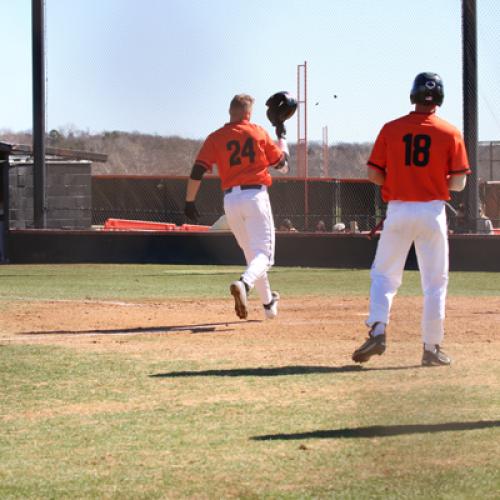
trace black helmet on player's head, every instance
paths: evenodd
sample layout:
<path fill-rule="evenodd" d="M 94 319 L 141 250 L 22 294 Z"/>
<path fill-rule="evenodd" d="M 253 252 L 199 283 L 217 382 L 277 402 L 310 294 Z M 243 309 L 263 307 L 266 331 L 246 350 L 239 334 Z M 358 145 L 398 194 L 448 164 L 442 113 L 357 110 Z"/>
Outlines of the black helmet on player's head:
<path fill-rule="evenodd" d="M 424 72 L 417 75 L 414 81 L 412 89 L 411 88 L 410 99 L 412 104 L 434 105 L 441 106 L 444 98 L 444 91 L 442 79 L 438 74 L 430 72 Z"/>
<path fill-rule="evenodd" d="M 292 117 L 296 110 L 297 106 L 297 100 L 285 91 L 274 93 L 266 102 L 266 106 L 268 107 L 267 116 L 271 123 L 275 126 L 280 123 L 282 123 Z"/>

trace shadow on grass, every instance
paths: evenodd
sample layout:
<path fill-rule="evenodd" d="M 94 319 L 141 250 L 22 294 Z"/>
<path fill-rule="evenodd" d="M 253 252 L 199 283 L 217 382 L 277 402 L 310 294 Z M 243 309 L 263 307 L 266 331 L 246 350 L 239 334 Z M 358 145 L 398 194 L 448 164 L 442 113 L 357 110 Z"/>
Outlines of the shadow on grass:
<path fill-rule="evenodd" d="M 17 335 L 35 336 L 38 335 L 119 335 L 132 334 L 157 333 L 188 332 L 195 333 L 216 332 L 225 332 L 234 330 L 230 328 L 223 328 L 217 329 L 217 327 L 227 327 L 231 325 L 240 324 L 242 321 L 235 321 L 233 322 L 211 323 L 192 325 L 172 325 L 166 326 L 144 327 L 127 328 L 101 329 L 75 330 L 59 330 L 19 332 Z M 250 320 L 246 322 L 262 322 L 259 320 Z"/>
<path fill-rule="evenodd" d="M 280 434 L 273 434 L 251 437 L 250 439 L 256 441 L 285 440 L 324 439 L 355 438 L 363 438 L 386 437 L 414 434 L 472 430 L 484 429 L 500 427 L 500 420 L 494 420 L 492 421 L 460 422 L 453 422 L 438 424 L 391 425 L 387 426 L 371 426 L 363 427 L 313 431 L 300 433 Z"/>
<path fill-rule="evenodd" d="M 330 366 L 312 366 L 296 365 L 294 366 L 270 367 L 221 369 L 194 371 L 180 371 L 160 373 L 150 375 L 150 377 L 157 378 L 205 377 L 233 377 L 254 376 L 265 377 L 295 375 L 355 372 L 360 373 L 368 371 L 387 370 L 404 370 L 422 367 L 420 365 L 372 368 L 368 369 L 358 365 Z"/>
<path fill-rule="evenodd" d="M 150 375 L 150 377 L 159 378 L 198 377 L 231 377 L 254 376 L 268 377 L 273 376 L 296 375 L 323 373 L 332 373 L 360 371 L 361 367 L 351 365 L 349 366 L 332 367 L 324 366 L 295 366 L 273 367 L 265 368 L 261 367 L 255 368 L 238 368 L 222 370 L 184 371 L 169 372 Z"/>

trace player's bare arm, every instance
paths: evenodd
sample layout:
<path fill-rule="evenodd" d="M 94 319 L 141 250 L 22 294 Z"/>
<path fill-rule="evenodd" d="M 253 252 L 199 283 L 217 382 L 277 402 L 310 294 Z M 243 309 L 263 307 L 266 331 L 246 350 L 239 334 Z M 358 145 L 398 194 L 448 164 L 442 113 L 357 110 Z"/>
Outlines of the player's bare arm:
<path fill-rule="evenodd" d="M 188 182 L 186 196 L 186 201 L 193 201 L 195 200 L 200 187 L 201 181 L 203 177 L 206 172 L 206 168 L 199 163 L 195 163 L 192 168 L 192 170 Z"/>
<path fill-rule="evenodd" d="M 201 184 L 201 180 L 197 180 L 190 178 L 188 180 L 186 194 L 186 202 L 194 202 L 195 200 Z"/>
<path fill-rule="evenodd" d="M 196 222 L 199 216 L 199 214 L 195 205 L 195 200 L 201 184 L 202 177 L 206 173 L 206 169 L 202 165 L 195 163 L 192 169 L 190 177 L 188 181 L 186 192 L 184 214 L 191 220 Z"/>
<path fill-rule="evenodd" d="M 465 187 L 466 183 L 466 174 L 458 174 L 454 175 L 451 175 L 448 180 L 448 187 L 450 191 L 460 192 L 461 190 L 462 192 Z"/>
<path fill-rule="evenodd" d="M 371 167 L 367 167 L 367 174 L 368 180 L 374 184 L 381 186 L 384 184 L 385 177 L 385 173 L 381 170 L 377 170 Z"/>
<path fill-rule="evenodd" d="M 279 162 L 272 166 L 279 172 L 284 174 L 288 173 L 289 169 L 289 157 L 290 159 L 289 149 L 285 138 L 283 137 L 278 139 L 278 147 L 282 150 L 283 154 Z"/>

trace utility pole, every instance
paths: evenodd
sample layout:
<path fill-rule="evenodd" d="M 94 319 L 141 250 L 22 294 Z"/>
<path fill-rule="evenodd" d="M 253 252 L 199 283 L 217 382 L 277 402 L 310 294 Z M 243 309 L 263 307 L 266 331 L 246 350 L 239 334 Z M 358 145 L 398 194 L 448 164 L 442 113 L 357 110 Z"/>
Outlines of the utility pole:
<path fill-rule="evenodd" d="M 35 228 L 45 228 L 45 181 L 46 177 L 45 154 L 45 63 L 44 36 L 44 0 L 32 0 L 32 67 L 33 107 L 33 182 L 34 224 Z"/>
<path fill-rule="evenodd" d="M 476 0 L 462 0 L 462 31 L 463 53 L 463 103 L 464 137 L 470 164 L 473 172 L 468 176 L 465 192 L 466 198 L 466 215 L 468 226 L 473 232 L 477 232 L 477 222 L 479 214 L 478 167 L 478 154 L 477 150 L 478 138 L 478 109 L 477 90 L 478 86 L 477 65 L 477 29 Z"/>

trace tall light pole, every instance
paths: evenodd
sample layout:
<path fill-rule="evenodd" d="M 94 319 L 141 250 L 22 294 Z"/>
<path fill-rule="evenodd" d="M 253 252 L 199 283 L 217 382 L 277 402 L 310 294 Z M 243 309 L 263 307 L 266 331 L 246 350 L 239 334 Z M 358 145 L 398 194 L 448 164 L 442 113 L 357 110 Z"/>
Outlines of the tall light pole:
<path fill-rule="evenodd" d="M 465 191 L 467 199 L 466 206 L 467 210 L 466 214 L 469 228 L 476 232 L 477 228 L 477 220 L 479 216 L 479 199 L 477 169 L 478 165 L 477 143 L 478 139 L 478 108 L 477 91 L 478 87 L 477 64 L 477 31 L 476 0 L 462 0 L 462 32 L 463 54 L 463 102 L 464 138 L 470 163 L 472 167 L 472 172 L 469 176 Z"/>
<path fill-rule="evenodd" d="M 33 117 L 33 182 L 34 224 L 36 228 L 45 228 L 45 223 L 45 132 L 45 61 L 44 38 L 44 0 L 32 0 L 32 69 Z"/>

